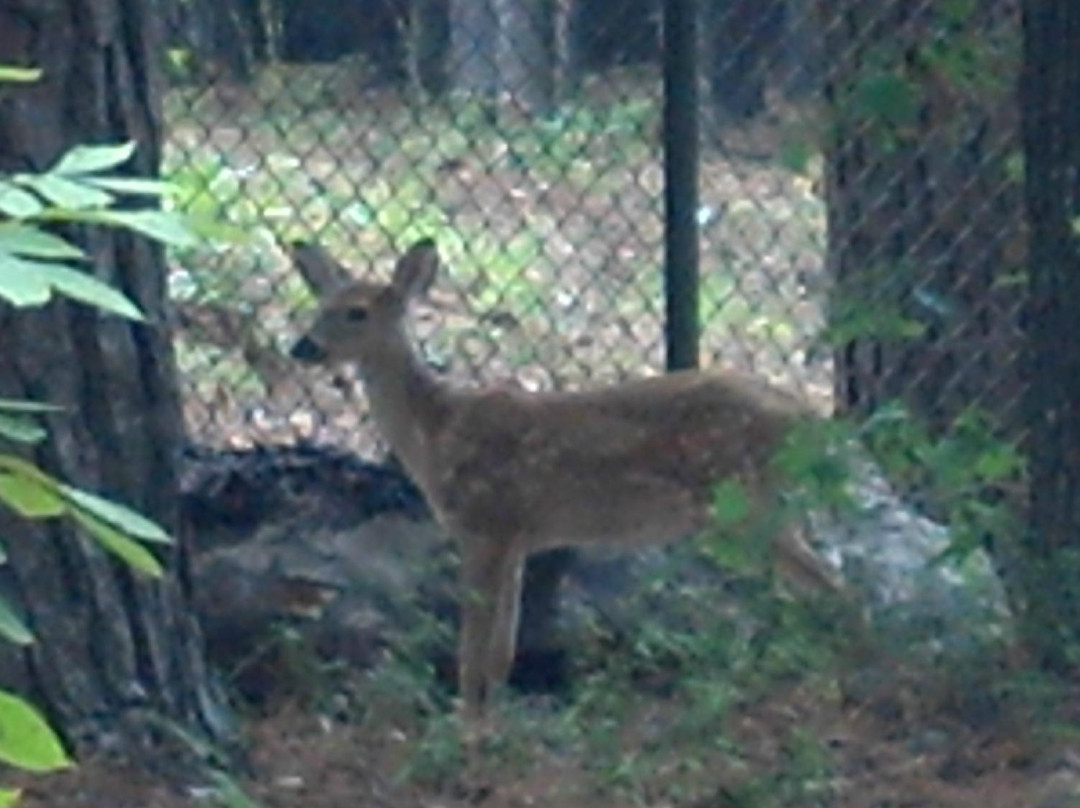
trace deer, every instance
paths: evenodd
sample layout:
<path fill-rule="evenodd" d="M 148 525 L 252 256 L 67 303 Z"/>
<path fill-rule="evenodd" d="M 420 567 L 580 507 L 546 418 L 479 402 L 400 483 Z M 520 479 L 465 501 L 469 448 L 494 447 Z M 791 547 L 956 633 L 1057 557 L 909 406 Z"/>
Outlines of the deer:
<path fill-rule="evenodd" d="M 390 281 L 347 280 L 320 301 L 312 324 L 290 349 L 291 358 L 310 365 L 355 365 L 376 428 L 422 492 L 441 530 L 458 543 L 460 553 L 461 619 L 458 656 L 459 702 L 466 727 L 488 726 L 493 697 L 507 679 L 514 658 L 523 565 L 529 554 L 554 548 L 606 545 L 627 551 L 672 542 L 706 529 L 717 484 L 727 479 L 739 483 L 754 515 L 767 516 L 779 507 L 779 483 L 771 458 L 795 424 L 820 417 L 806 402 L 754 376 L 732 372 L 684 370 L 586 390 L 535 392 L 513 388 L 455 385 L 427 366 L 407 329 L 409 304 L 425 295 L 439 274 L 440 258 L 434 239 L 424 238 L 400 255 Z M 768 552 L 778 573 L 801 588 L 843 592 L 836 569 L 817 556 L 796 524 L 774 530 Z M 344 279 L 349 272 L 317 246 L 297 243 L 290 246 L 296 264 Z"/>

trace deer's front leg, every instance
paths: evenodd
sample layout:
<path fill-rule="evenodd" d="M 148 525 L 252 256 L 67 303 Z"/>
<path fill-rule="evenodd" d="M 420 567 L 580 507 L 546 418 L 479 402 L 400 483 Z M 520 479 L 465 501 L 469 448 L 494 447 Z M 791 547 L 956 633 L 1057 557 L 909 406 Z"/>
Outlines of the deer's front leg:
<path fill-rule="evenodd" d="M 493 631 L 500 588 L 500 579 L 503 574 L 502 556 L 496 543 L 473 539 L 462 543 L 461 574 L 461 629 L 459 647 L 459 687 L 463 705 L 463 718 L 467 731 L 475 731 L 486 716 L 490 696 L 488 677 L 488 650 Z"/>

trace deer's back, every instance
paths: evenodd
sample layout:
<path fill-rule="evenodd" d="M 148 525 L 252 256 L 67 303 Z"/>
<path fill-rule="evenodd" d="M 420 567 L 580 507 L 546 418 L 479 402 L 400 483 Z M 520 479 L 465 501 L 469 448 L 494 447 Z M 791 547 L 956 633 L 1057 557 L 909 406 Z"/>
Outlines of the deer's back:
<path fill-rule="evenodd" d="M 734 476 L 753 494 L 767 485 L 768 460 L 794 421 L 810 414 L 803 403 L 750 377 L 687 373 L 642 380 L 607 389 L 572 393 L 532 394 L 513 391 L 474 391 L 455 395 L 444 422 L 432 437 L 427 492 L 432 504 L 453 532 L 517 538 L 535 549 L 565 543 L 614 541 L 622 545 L 672 540 L 701 526 L 712 490 L 719 479 Z"/>

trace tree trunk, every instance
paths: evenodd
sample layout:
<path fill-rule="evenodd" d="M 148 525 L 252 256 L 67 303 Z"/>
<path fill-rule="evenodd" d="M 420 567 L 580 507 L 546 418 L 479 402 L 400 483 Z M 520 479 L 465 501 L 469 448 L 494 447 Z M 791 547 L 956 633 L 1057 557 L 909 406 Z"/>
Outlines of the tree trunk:
<path fill-rule="evenodd" d="M 561 25 L 559 18 L 566 5 L 556 0 L 451 0 L 451 53 L 455 88 L 485 98 L 497 98 L 529 116 L 549 114 L 555 103 Z"/>
<path fill-rule="evenodd" d="M 784 7 L 784 23 L 779 45 L 780 51 L 778 61 L 782 69 L 782 87 L 789 98 L 813 97 L 819 91 L 824 68 L 824 55 L 821 48 L 822 21 L 816 18 L 813 8 L 813 0 L 786 0 Z"/>
<path fill-rule="evenodd" d="M 566 40 L 573 65 L 577 71 L 591 70 L 601 71 L 621 65 L 639 64 L 658 61 L 661 53 L 662 0 L 565 0 L 565 7 L 560 13 L 567 21 L 568 36 Z"/>
<path fill-rule="evenodd" d="M 829 233 L 827 261 L 832 281 L 829 317 L 835 367 L 835 409 L 861 421 L 885 406 L 898 404 L 937 441 L 955 435 L 959 419 L 977 424 L 981 440 L 1018 446 L 1023 434 L 1020 321 L 1028 237 L 1020 215 L 1023 188 L 1014 164 L 1020 146 L 1016 94 L 1019 71 L 1018 10 L 1012 0 L 992 0 L 953 11 L 931 0 L 872 3 L 865 0 L 815 0 L 830 63 L 824 91 L 828 111 L 825 178 Z M 949 470 L 939 467 L 910 469 L 893 482 L 912 503 L 937 520 L 948 521 L 960 511 L 993 513 L 996 523 L 961 523 L 990 550 L 1014 606 L 1021 606 L 1024 588 L 1011 521 L 1022 521 L 1025 504 L 1012 479 L 981 484 L 980 497 L 963 502 L 931 481 Z M 895 450 L 880 459 L 897 459 Z"/>
<path fill-rule="evenodd" d="M 272 39 L 273 21 L 263 19 L 263 11 L 273 9 L 269 3 L 262 5 L 256 0 L 195 0 L 189 3 L 178 0 L 167 0 L 161 4 L 165 21 L 167 40 L 171 46 L 190 51 L 193 57 L 192 68 L 196 75 L 208 78 L 229 78 L 246 82 L 253 78 L 257 63 L 272 57 L 276 44 Z"/>
<path fill-rule="evenodd" d="M 496 0 L 451 0 L 451 71 L 456 89 L 486 97 L 494 97 L 500 89 L 498 70 L 499 19 L 495 6 Z"/>
<path fill-rule="evenodd" d="M 722 118 L 747 119 L 765 110 L 765 89 L 770 63 L 778 52 L 778 43 L 784 24 L 784 0 L 723 0 L 707 4 L 703 18 L 703 38 L 707 55 L 707 77 L 713 106 Z"/>
<path fill-rule="evenodd" d="M 1080 630 L 1076 619 L 1080 605 L 1080 316 L 1080 242 L 1073 222 L 1080 207 L 1080 179 L 1075 168 L 1080 164 L 1080 71 L 1080 8 L 1074 0 L 1026 0 L 1024 5 L 1025 61 L 1022 99 L 1027 213 L 1031 229 L 1029 297 L 1025 320 L 1029 467 L 1030 471 L 1029 528 L 1026 549 L 1026 635 L 1040 663 L 1061 671 L 1075 669 Z"/>
<path fill-rule="evenodd" d="M 182 545 L 162 554 L 173 573 L 162 582 L 145 581 L 115 563 L 65 521 L 25 522 L 0 509 L 0 528 L 10 559 L 0 570 L 2 593 L 23 612 L 39 641 L 25 652 L 0 642 L 0 682 L 28 694 L 77 746 L 150 729 L 140 717 L 159 717 L 220 738 L 219 705 L 208 683 L 199 633 L 188 608 Z M 162 252 L 144 239 L 96 228 L 75 234 L 91 257 L 87 270 L 124 291 L 140 305 L 150 321 L 143 325 L 103 315 L 82 305 L 59 301 L 37 310 L 16 310 L 0 304 L 0 396 L 60 404 L 65 410 L 46 419 L 51 439 L 33 453 L 33 460 L 65 480 L 130 505 L 174 532 L 178 524 L 177 455 L 182 426 L 172 349 L 165 323 L 166 278 Z M 138 148 L 131 170 L 141 175 L 157 175 L 161 139 L 159 61 L 161 57 L 154 4 L 140 0 L 0 0 L 0 51 L 5 62 L 45 68 L 41 82 L 4 91 L 6 103 L 0 104 L 0 171 L 41 170 L 76 143 L 136 141 Z"/>
<path fill-rule="evenodd" d="M 448 90 L 447 60 L 450 34 L 446 0 L 413 0 L 411 7 L 408 56 L 410 78 L 414 84 L 432 95 L 439 96 Z"/>
<path fill-rule="evenodd" d="M 1010 282 L 1021 271 L 1026 257 L 1024 229 L 1016 214 L 1020 201 L 1020 184 L 1011 166 L 1019 146 L 1015 97 L 1017 66 L 1010 46 L 1016 43 L 1017 20 L 1010 0 L 987 2 L 965 19 L 949 23 L 937 16 L 940 3 L 895 0 L 887 5 L 856 0 L 817 0 L 825 26 L 830 67 L 826 90 L 832 136 L 826 147 L 826 187 L 830 236 L 828 260 L 834 283 L 831 317 L 836 347 L 836 398 L 839 409 L 865 416 L 885 404 L 900 401 L 942 434 L 969 404 L 985 409 L 1011 435 L 1019 429 L 1019 296 Z M 962 74 L 948 59 L 949 47 L 958 55 L 975 48 L 975 74 Z M 940 42 L 939 62 L 925 47 L 927 42 Z"/>
<path fill-rule="evenodd" d="M 552 0 L 495 0 L 501 36 L 498 52 L 500 81 L 504 95 L 513 101 L 516 106 L 529 115 L 548 115 L 555 104 L 555 51 L 556 29 L 554 10 L 558 4 Z"/>

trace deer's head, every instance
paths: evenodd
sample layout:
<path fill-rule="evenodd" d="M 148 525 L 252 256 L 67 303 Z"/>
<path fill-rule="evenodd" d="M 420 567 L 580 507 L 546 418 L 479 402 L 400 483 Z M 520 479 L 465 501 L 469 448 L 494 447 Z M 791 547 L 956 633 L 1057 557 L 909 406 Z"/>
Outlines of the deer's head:
<path fill-rule="evenodd" d="M 310 364 L 334 364 L 344 362 L 364 362 L 377 355 L 388 340 L 400 338 L 402 324 L 409 301 L 425 293 L 438 273 L 439 259 L 435 242 L 429 238 L 414 243 L 399 259 L 391 281 L 387 284 L 364 281 L 354 281 L 331 293 L 321 302 L 313 324 L 289 351 L 292 358 Z M 331 259 L 307 245 L 293 245 L 293 254 L 297 261 L 311 260 L 326 261 Z"/>

